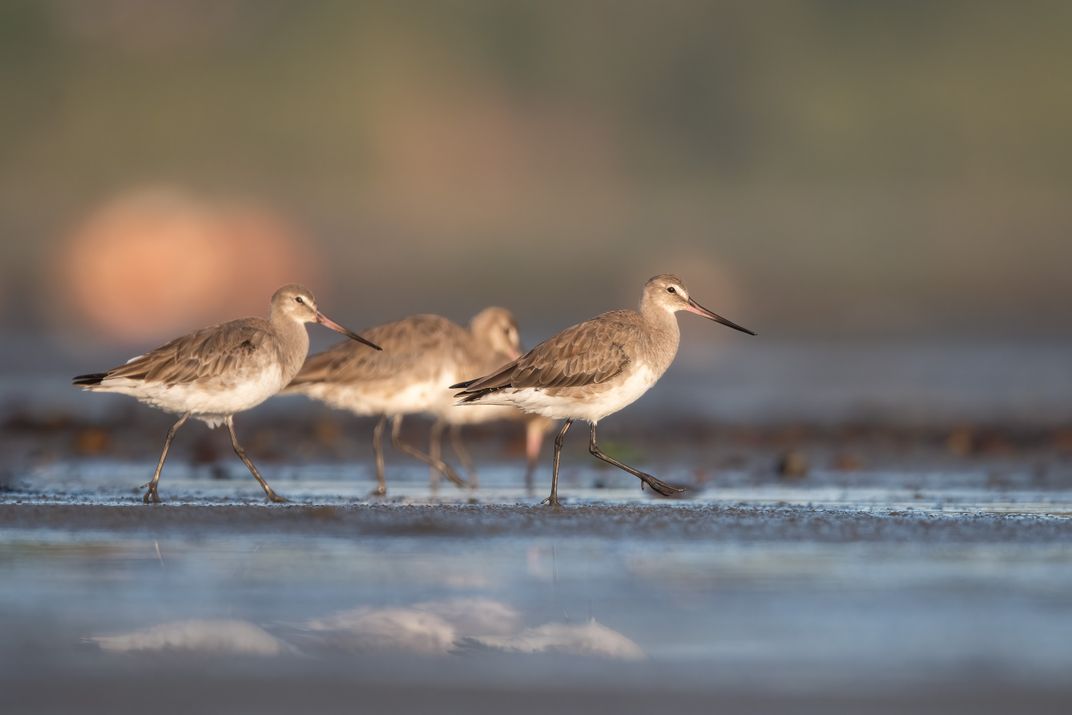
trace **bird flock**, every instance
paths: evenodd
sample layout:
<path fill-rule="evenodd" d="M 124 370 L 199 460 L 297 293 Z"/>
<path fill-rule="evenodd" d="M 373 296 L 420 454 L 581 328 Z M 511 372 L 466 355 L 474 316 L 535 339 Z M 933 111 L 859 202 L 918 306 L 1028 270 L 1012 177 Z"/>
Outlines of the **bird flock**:
<path fill-rule="evenodd" d="M 661 377 L 675 357 L 681 337 L 675 313 L 685 310 L 751 335 L 756 334 L 699 305 L 676 275 L 660 274 L 645 282 L 638 310 L 614 310 L 564 329 L 523 354 L 517 323 L 509 310 L 492 306 L 480 312 L 464 327 L 436 314 L 416 315 L 369 329 L 360 335 L 324 316 L 310 290 L 291 283 L 272 295 L 269 317 L 239 319 L 195 331 L 107 371 L 77 376 L 72 384 L 88 391 L 121 393 L 179 417 L 169 430 L 152 479 L 144 486 L 144 503 L 160 503 L 158 485 L 168 451 L 178 431 L 192 417 L 212 427 L 227 426 L 233 449 L 273 503 L 287 501 L 270 487 L 240 444 L 234 426 L 234 415 L 255 407 L 276 394 L 300 394 L 354 414 L 378 418 L 372 435 L 377 481 L 375 496 L 387 494 L 382 436 L 389 423 L 392 446 L 429 465 L 434 484 L 440 475 L 460 487 L 476 487 L 477 475 L 459 434 L 462 426 L 497 420 L 516 420 L 526 424 L 527 481 L 531 478 L 543 435 L 554 419 L 563 421 L 554 443 L 551 492 L 543 504 L 560 507 L 557 488 L 561 450 L 566 434 L 576 419 L 590 425 L 589 451 L 594 457 L 630 473 L 660 495 L 671 496 L 683 490 L 604 454 L 597 442 L 597 423 L 640 398 Z M 422 413 L 434 419 L 427 453 L 400 439 L 403 417 Z M 310 356 L 306 323 L 318 323 L 349 338 L 324 352 Z M 464 478 L 442 458 L 442 433 L 448 432 L 452 449 L 468 473 Z"/>

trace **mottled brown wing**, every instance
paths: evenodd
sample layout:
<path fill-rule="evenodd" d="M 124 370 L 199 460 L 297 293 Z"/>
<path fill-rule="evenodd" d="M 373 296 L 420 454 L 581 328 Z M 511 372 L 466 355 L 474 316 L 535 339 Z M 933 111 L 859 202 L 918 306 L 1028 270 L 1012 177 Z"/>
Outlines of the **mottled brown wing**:
<path fill-rule="evenodd" d="M 568 328 L 533 348 L 530 352 L 496 372 L 466 385 L 462 394 L 510 387 L 515 388 L 536 387 L 543 388 L 570 387 L 603 383 L 621 373 L 631 361 L 624 345 L 632 339 L 636 329 L 635 323 L 627 311 L 615 311 Z"/>
<path fill-rule="evenodd" d="M 104 379 L 122 378 L 140 381 L 163 383 L 170 386 L 191 383 L 226 374 L 240 374 L 246 371 L 258 370 L 278 358 L 277 349 L 266 322 L 259 319 L 244 319 L 206 328 L 176 339 L 154 350 L 109 371 Z"/>
<path fill-rule="evenodd" d="M 349 340 L 338 344 L 326 351 L 309 357 L 291 385 L 295 386 L 320 382 L 353 383 L 379 380 L 410 373 L 425 366 L 429 369 L 435 368 L 434 357 L 441 354 L 445 344 L 457 341 L 456 334 L 460 332 L 464 336 L 464 329 L 441 316 L 418 315 L 364 331 L 363 336 L 382 347 L 383 351 L 371 351 L 366 347 Z"/>

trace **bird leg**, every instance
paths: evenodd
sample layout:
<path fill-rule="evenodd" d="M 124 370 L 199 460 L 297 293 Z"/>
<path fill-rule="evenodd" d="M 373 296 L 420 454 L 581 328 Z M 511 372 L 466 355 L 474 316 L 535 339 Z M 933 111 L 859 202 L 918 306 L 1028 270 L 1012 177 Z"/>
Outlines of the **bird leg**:
<path fill-rule="evenodd" d="M 543 421 L 531 419 L 526 423 L 526 462 L 525 483 L 526 493 L 530 495 L 534 494 L 534 475 L 537 466 L 542 444 L 544 429 Z"/>
<path fill-rule="evenodd" d="M 400 441 L 400 432 L 402 420 L 402 415 L 396 415 L 392 421 L 391 440 L 393 446 L 404 453 L 421 461 L 436 469 L 453 483 L 460 488 L 464 488 L 467 483 L 456 473 L 454 469 L 440 459 L 436 460 L 412 446 Z"/>
<path fill-rule="evenodd" d="M 388 419 L 386 415 L 382 415 L 376 425 L 373 432 L 373 448 L 375 459 L 377 486 L 370 495 L 373 496 L 385 496 L 387 492 L 387 487 L 385 479 L 385 470 L 382 439 L 385 426 Z"/>
<path fill-rule="evenodd" d="M 163 466 L 170 447 L 177 432 L 189 418 L 190 414 L 188 413 L 182 416 L 168 431 L 159 461 L 151 481 L 141 487 L 148 489 L 142 499 L 145 504 L 154 503 L 159 503 L 158 486 Z"/>
<path fill-rule="evenodd" d="M 684 492 L 683 488 L 674 487 L 646 473 L 629 466 L 603 453 L 597 445 L 596 432 L 596 425 L 594 422 L 591 426 L 589 450 L 592 455 L 603 461 L 619 468 L 635 476 L 654 490 L 664 496 L 672 496 Z"/>
<path fill-rule="evenodd" d="M 554 443 L 553 470 L 551 495 L 541 503 L 557 508 L 561 506 L 557 496 L 557 488 L 561 449 L 567 432 L 573 423 L 574 419 L 567 419 L 557 435 Z"/>
<path fill-rule="evenodd" d="M 445 420 L 437 419 L 433 424 L 430 431 L 429 449 L 428 453 L 432 460 L 437 461 L 441 461 L 442 449 L 442 434 L 446 426 Z M 435 466 L 429 466 L 429 482 L 430 488 L 433 492 L 438 489 L 440 473 Z"/>
<path fill-rule="evenodd" d="M 285 498 L 277 495 L 262 477 L 256 467 L 248 457 L 238 441 L 233 424 L 233 417 L 228 417 L 226 421 L 234 451 L 243 462 L 265 492 L 266 496 L 270 501 L 278 503 L 283 503 L 287 501 Z"/>
<path fill-rule="evenodd" d="M 461 438 L 461 425 L 455 424 L 451 426 L 449 433 L 451 446 L 453 452 L 460 462 L 467 473 L 469 486 L 474 489 L 479 486 L 477 474 L 470 454 Z"/>

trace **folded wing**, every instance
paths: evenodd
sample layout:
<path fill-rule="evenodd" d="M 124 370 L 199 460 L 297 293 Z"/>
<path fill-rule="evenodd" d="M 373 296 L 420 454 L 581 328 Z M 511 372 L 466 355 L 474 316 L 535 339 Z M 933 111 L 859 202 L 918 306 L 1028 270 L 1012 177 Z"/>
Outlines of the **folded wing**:
<path fill-rule="evenodd" d="M 472 402 L 491 392 L 508 388 L 565 388 L 604 383 L 622 373 L 631 362 L 625 346 L 636 328 L 635 322 L 627 311 L 614 311 L 566 329 L 538 345 L 525 355 L 491 374 L 452 386 L 460 391 L 455 396 L 463 402 Z"/>

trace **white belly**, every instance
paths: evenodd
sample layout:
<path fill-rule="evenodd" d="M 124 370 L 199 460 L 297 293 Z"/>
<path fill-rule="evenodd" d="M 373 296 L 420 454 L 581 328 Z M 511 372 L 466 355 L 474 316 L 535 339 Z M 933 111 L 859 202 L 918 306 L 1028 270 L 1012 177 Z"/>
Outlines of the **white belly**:
<path fill-rule="evenodd" d="M 144 382 L 121 379 L 104 380 L 98 390 L 130 395 L 144 403 L 171 413 L 180 414 L 188 413 L 214 427 L 224 422 L 228 416 L 250 409 L 260 404 L 280 391 L 284 385 L 282 371 L 277 367 L 266 369 L 246 379 L 214 380 L 172 385 L 156 382 Z"/>
<path fill-rule="evenodd" d="M 323 402 L 337 409 L 344 409 L 358 415 L 404 415 L 425 412 L 437 414 L 447 409 L 452 403 L 452 392 L 446 387 L 451 384 L 452 374 L 432 380 L 420 380 L 405 384 L 398 382 L 377 382 L 352 384 L 340 383 L 315 383 L 296 387 L 296 391 Z"/>
<path fill-rule="evenodd" d="M 522 416 L 517 408 L 512 406 L 486 404 L 456 405 L 452 403 L 437 416 L 449 424 L 463 425 L 480 424 L 501 420 L 515 420 Z"/>
<path fill-rule="evenodd" d="M 479 405 L 513 405 L 526 412 L 554 419 L 580 419 L 594 424 L 605 417 L 618 411 L 639 399 L 659 378 L 649 367 L 641 366 L 621 381 L 604 385 L 552 389 L 530 388 L 506 389 L 487 396 L 474 404 Z"/>

